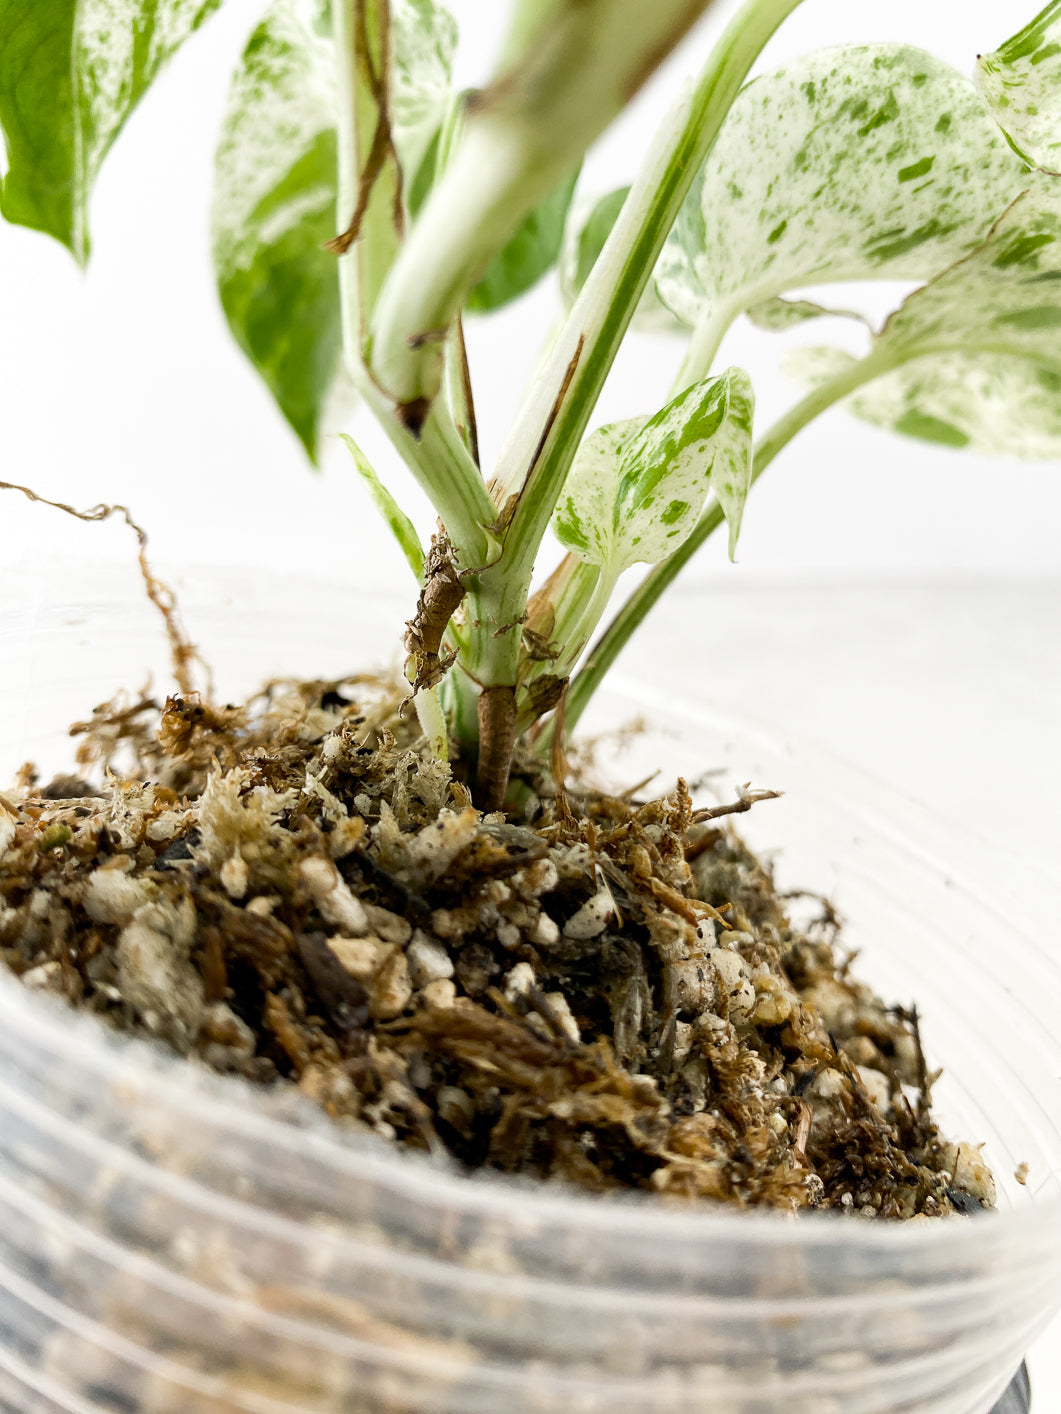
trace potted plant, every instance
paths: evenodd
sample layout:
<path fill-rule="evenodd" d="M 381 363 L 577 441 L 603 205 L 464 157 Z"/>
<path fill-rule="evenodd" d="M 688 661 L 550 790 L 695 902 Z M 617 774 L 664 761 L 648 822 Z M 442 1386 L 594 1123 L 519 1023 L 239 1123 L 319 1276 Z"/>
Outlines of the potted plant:
<path fill-rule="evenodd" d="M 218 156 L 214 225 L 220 297 L 235 333 L 312 455 L 341 346 L 360 395 L 371 407 L 440 515 L 427 549 L 361 451 L 349 449 L 421 585 L 406 636 L 411 699 L 432 770 L 425 770 L 419 806 L 445 803 L 436 826 L 415 816 L 422 858 L 391 841 L 413 917 L 417 880 L 434 880 L 483 830 L 483 818 L 543 797 L 552 778 L 551 826 L 566 836 L 565 742 L 618 650 L 700 544 L 726 524 L 733 553 L 749 488 L 808 421 L 844 399 L 872 421 L 948 445 L 1030 453 L 1053 451 L 1057 324 L 1051 299 L 1061 215 L 1056 188 L 1052 94 L 1061 18 L 1055 5 L 980 65 L 981 92 L 920 50 L 869 44 L 808 57 L 746 84 L 764 44 L 800 0 L 749 0 L 677 103 L 630 188 L 567 221 L 575 170 L 586 148 L 707 6 L 664 0 L 649 13 L 627 0 L 518 5 L 497 77 L 484 90 L 449 94 L 450 17 L 430 0 L 338 0 L 274 5 L 246 46 Z M 73 1166 L 85 1210 L 49 1218 L 52 1244 L 71 1243 L 96 1264 L 90 1276 L 49 1291 L 54 1253 L 21 1247 L 20 1308 L 49 1326 L 51 1366 L 35 1372 L 13 1345 L 11 1378 L 43 1407 L 60 1369 L 103 1408 L 972 1408 L 995 1395 L 1020 1350 L 1000 1348 L 990 1369 L 972 1370 L 960 1283 L 1005 1268 L 991 1295 L 1024 1339 L 1052 1281 L 1043 1251 L 1025 1308 L 1011 1296 L 1013 1263 L 1035 1249 L 1031 1225 L 958 1243 L 952 1237 L 856 1242 L 830 1231 L 789 1236 L 771 1223 L 738 1236 L 729 1223 L 639 1213 L 628 1254 L 621 1249 L 625 1213 L 462 1184 L 261 1114 L 235 1121 L 223 1090 L 105 1048 L 85 1060 L 82 1030 L 64 1037 L 35 1015 L 11 1023 L 12 1057 L 27 1073 L 23 1146 L 40 1190 L 11 1203 L 20 1224 L 55 1207 Z M 83 260 L 91 180 L 127 114 L 164 61 L 214 6 L 124 7 L 119 13 L 8 4 L 0 15 L 0 101 L 9 164 L 0 205 L 9 220 L 49 231 Z M 858 359 L 822 351 L 804 361 L 809 393 L 754 445 L 752 382 L 742 369 L 713 370 L 722 334 L 742 312 L 771 328 L 826 312 L 783 296 L 812 283 L 878 277 L 919 281 Z M 293 873 L 307 905 L 351 944 L 337 973 L 335 947 L 299 932 L 299 957 L 335 1025 L 386 1024 L 403 1014 L 406 953 L 375 954 L 364 967 L 366 911 L 334 863 L 354 854 L 358 825 L 343 811 L 328 820 L 328 856 L 303 849 Z M 462 312 L 493 308 L 525 289 L 560 256 L 572 308 L 550 345 L 496 468 L 480 467 Z M 173 756 L 204 778 L 189 856 L 215 872 L 223 894 L 240 908 L 262 855 L 230 834 L 253 794 L 267 786 L 209 772 L 208 752 L 243 749 L 255 722 L 189 696 L 173 699 L 162 722 Z M 689 329 L 688 350 L 672 396 L 660 410 L 589 431 L 595 403 L 626 329 L 639 312 Z M 143 960 L 159 937 L 178 952 L 182 916 L 128 884 L 124 864 L 77 901 Z M 734 1006 L 781 1026 L 792 1012 L 736 962 L 704 944 L 718 979 L 732 971 Z M 564 936 L 580 939 L 616 911 L 615 893 L 591 867 Z M 184 827 L 178 790 L 146 807 L 156 835 L 130 834 L 155 866 Z M 655 901 L 706 931 L 728 925 L 709 901 L 697 906 L 659 872 L 646 877 Z M 168 953 L 143 1012 L 171 1011 L 169 1039 L 189 1026 Z M 864 1300 L 883 1332 L 859 1365 L 841 1312 Z M 807 1299 L 821 1340 L 805 1368 L 782 1332 Z M 685 832 L 695 822 L 682 790 L 661 815 L 608 825 Z M 620 574 L 636 563 L 651 569 L 595 640 Z M 540 546 L 550 524 L 567 553 L 547 580 L 532 588 Z M 260 845 L 281 809 L 285 782 L 254 797 Z M 521 999 L 558 1033 L 571 1021 L 557 998 Z M 296 1050 L 301 1016 L 272 1007 L 272 1032 Z M 45 855 L 66 849 L 73 827 L 49 824 L 34 844 Z M 233 1013 L 213 1015 L 217 1046 L 243 1041 Z M 30 826 L 14 805 L 5 811 L 5 848 Z M 519 837 L 493 819 L 510 873 Z M 425 934 L 415 964 L 426 977 L 440 948 Z M 349 703 L 307 697 L 298 710 L 345 712 Z M 697 956 L 667 961 L 675 988 Z M 233 1337 L 221 1357 L 209 1313 Z M 529 1378 L 526 1361 L 549 1350 L 546 1368 Z M 368 747 L 335 735 L 335 756 Z M 703 1321 L 727 1297 L 712 1340 Z M 123 1270 L 123 1223 L 136 1230 Z M 34 1296 L 30 1264 L 49 1269 Z"/>

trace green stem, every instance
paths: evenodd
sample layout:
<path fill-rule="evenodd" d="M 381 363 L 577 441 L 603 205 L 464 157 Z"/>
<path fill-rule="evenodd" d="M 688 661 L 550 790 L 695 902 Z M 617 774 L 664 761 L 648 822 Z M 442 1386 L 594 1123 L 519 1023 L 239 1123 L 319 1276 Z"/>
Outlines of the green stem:
<path fill-rule="evenodd" d="M 496 514 L 474 461 L 444 405 L 436 406 L 418 432 L 406 427 L 367 371 L 364 355 L 365 332 L 381 288 L 401 246 L 400 171 L 390 148 L 373 174 L 372 154 L 387 93 L 387 49 L 389 8 L 386 0 L 332 0 L 338 75 L 338 222 L 342 229 L 360 204 L 364 207 L 356 240 L 338 260 L 344 356 L 355 383 L 439 513 L 464 568 L 475 568 L 487 562 L 497 551 L 496 541 L 485 528 Z"/>
<path fill-rule="evenodd" d="M 692 534 L 672 556 L 652 568 L 599 637 L 570 686 L 566 703 L 565 728 L 571 733 L 593 695 L 636 628 L 703 543 L 725 522 L 721 506 L 715 501 L 708 506 Z M 808 394 L 773 425 L 756 448 L 752 474 L 753 485 L 785 446 L 816 417 L 860 387 L 896 367 L 913 354 L 877 348 L 852 367 Z M 543 733 L 542 749 L 547 751 L 549 733 Z"/>
<path fill-rule="evenodd" d="M 713 0 L 552 0 L 520 6 L 502 70 L 490 85 L 468 105 L 463 133 L 446 171 L 429 196 L 387 280 L 373 318 L 370 359 L 375 378 L 400 406 L 419 409 L 429 404 L 439 391 L 443 362 L 440 349 L 422 336 L 449 328 L 470 289 L 524 218 L 578 163 L 589 146 Z"/>
<path fill-rule="evenodd" d="M 686 389 L 706 379 L 709 375 L 722 341 L 739 310 L 726 305 L 715 308 L 708 308 L 697 323 L 686 350 L 685 356 L 673 383 L 669 397 L 673 399 L 678 396 Z"/>
<path fill-rule="evenodd" d="M 400 455 L 436 508 L 457 554 L 461 569 L 478 569 L 498 554 L 498 541 L 487 528 L 497 515 L 469 450 L 442 399 L 435 402 L 417 436 L 395 416 L 393 406 L 359 364 L 353 371 L 358 388 Z"/>
<path fill-rule="evenodd" d="M 345 348 L 350 362 L 359 362 L 364 333 L 382 285 L 399 249 L 401 238 L 401 174 L 392 147 L 381 144 L 371 172 L 374 145 L 386 102 L 389 64 L 389 0 L 331 0 L 337 71 L 338 229 L 345 230 L 355 211 L 361 210 L 358 238 L 339 259 L 341 305 Z"/>
<path fill-rule="evenodd" d="M 501 623 L 522 614 L 536 553 L 606 377 L 678 210 L 762 46 L 801 0 L 746 0 L 711 56 L 696 85 L 667 118 L 605 244 L 525 404 L 502 455 L 495 479 L 498 504 L 518 496 L 500 560 L 482 577 L 474 616 Z M 472 672 L 482 683 L 512 681 L 519 644 L 479 636 Z"/>
<path fill-rule="evenodd" d="M 414 697 L 414 704 L 421 729 L 428 740 L 433 756 L 438 760 L 444 762 L 448 761 L 448 734 L 446 721 L 437 687 L 421 689 Z"/>

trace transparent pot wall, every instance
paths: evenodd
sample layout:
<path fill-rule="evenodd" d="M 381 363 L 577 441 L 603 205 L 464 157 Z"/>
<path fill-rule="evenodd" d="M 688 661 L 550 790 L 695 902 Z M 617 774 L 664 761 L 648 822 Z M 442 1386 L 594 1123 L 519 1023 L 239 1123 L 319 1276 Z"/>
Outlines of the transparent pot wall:
<path fill-rule="evenodd" d="M 890 998 L 919 1004 L 931 1063 L 946 1068 L 937 1096 L 952 1135 L 983 1142 L 1001 1188 L 999 1215 L 897 1226 L 813 1218 L 796 1221 L 567 1196 L 492 1178 L 472 1181 L 334 1130 L 290 1094 L 261 1095 L 112 1036 L 0 977 L 0 1408 L 26 1414 L 103 1411 L 143 1414 L 398 1414 L 590 1414 L 885 1414 L 986 1414 L 1061 1296 L 1061 1053 L 1051 1015 L 1061 984 L 1055 960 L 1061 900 L 1042 880 L 1021 914 L 993 889 L 986 863 L 892 793 L 811 750 L 793 751 L 714 712 L 708 699 L 660 708 L 644 688 L 619 686 L 602 705 L 598 722 L 619 721 L 649 706 L 663 727 L 622 762 L 630 780 L 659 765 L 663 781 L 711 769 L 785 788 L 786 799 L 748 824 L 753 840 L 778 848 L 784 882 L 831 891 L 847 917 L 863 971 Z M 51 743 L 45 771 L 70 765 L 61 723 L 85 712 L 122 680 L 139 688 L 147 660 L 163 663 L 147 612 L 132 617 L 98 576 L 90 600 L 70 609 L 12 610 L 1 619 L 3 771 Z M 230 693 L 285 668 L 317 677 L 385 658 L 405 604 L 365 603 L 354 591 L 231 579 L 189 592 L 186 609 Z M 366 647 L 336 640 L 336 625 L 355 625 Z M 1012 1176 L 1027 1162 L 1027 1187 Z"/>

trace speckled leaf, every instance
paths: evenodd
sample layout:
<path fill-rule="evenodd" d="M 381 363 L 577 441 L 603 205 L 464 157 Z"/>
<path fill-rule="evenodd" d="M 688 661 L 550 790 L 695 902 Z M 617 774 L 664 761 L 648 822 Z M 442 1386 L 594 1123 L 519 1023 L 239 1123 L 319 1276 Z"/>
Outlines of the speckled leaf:
<path fill-rule="evenodd" d="M 638 562 L 657 563 L 678 549 L 694 528 L 710 490 L 718 495 L 731 526 L 731 549 L 735 543 L 751 474 L 751 428 L 754 402 L 750 383 L 744 371 L 732 368 L 720 376 L 691 387 L 653 417 L 634 419 L 600 428 L 585 440 L 571 471 L 554 518 L 554 530 L 562 544 L 584 560 L 614 575 Z"/>
<path fill-rule="evenodd" d="M 0 211 L 9 221 L 45 231 L 65 244 L 81 264 L 89 256 L 88 200 L 101 163 L 125 121 L 166 61 L 217 6 L 221 0 L 4 0 L 0 7 L 0 124 L 7 149 L 8 170 L 0 190 Z"/>
<path fill-rule="evenodd" d="M 747 85 L 735 103 L 701 175 L 684 204 L 656 269 L 657 286 L 666 303 L 689 326 L 708 318 L 724 324 L 742 309 L 807 284 L 852 279 L 930 278 L 979 244 L 993 220 L 1026 185 L 1027 169 L 1005 141 L 972 84 L 934 57 L 907 46 L 879 44 L 823 50 Z"/>
<path fill-rule="evenodd" d="M 1030 458 L 1061 457 L 1061 193 L 1054 182 L 1042 178 L 998 222 L 982 247 L 908 298 L 890 318 L 876 342 L 876 351 L 902 363 L 853 395 L 849 405 L 859 416 L 895 431 L 946 446 Z M 803 381 L 818 383 L 849 370 L 854 360 L 836 350 L 803 350 L 797 362 Z"/>
<path fill-rule="evenodd" d="M 1036 18 L 994 52 L 980 56 L 977 61 L 976 76 L 981 91 L 996 120 L 1014 148 L 1029 164 L 1054 173 L 1061 172 L 1061 0 L 1053 0 Z"/>
<path fill-rule="evenodd" d="M 752 480 L 754 393 L 749 376 L 742 369 L 732 368 L 728 371 L 727 416 L 714 442 L 715 453 L 711 471 L 711 488 L 718 500 L 726 517 L 728 529 L 728 552 L 730 560 L 734 559 L 746 501 Z"/>
<path fill-rule="evenodd" d="M 615 504 L 616 548 L 624 566 L 638 562 L 657 563 L 681 546 L 696 525 L 710 489 L 717 494 L 730 526 L 730 554 L 734 551 L 751 475 L 752 426 L 754 399 L 750 381 L 745 371 L 731 367 L 723 375 L 690 387 L 647 422 L 623 446 L 619 465 L 620 480 Z"/>
<path fill-rule="evenodd" d="M 457 24 L 450 12 L 434 0 L 391 0 L 392 44 L 391 105 L 392 132 L 407 184 L 421 170 L 424 160 L 440 129 L 449 103 L 452 66 L 458 39 Z"/>
<path fill-rule="evenodd" d="M 335 100 L 332 44 L 328 34 L 326 0 L 277 0 L 250 39 L 234 77 L 216 159 L 212 228 L 214 258 L 221 300 L 234 336 L 257 369 L 312 459 L 316 459 L 321 408 L 338 369 L 341 339 L 336 259 L 321 246 L 335 234 L 336 179 Z"/>
<path fill-rule="evenodd" d="M 567 479 L 552 522 L 554 533 L 561 544 L 587 563 L 601 567 L 610 566 L 614 560 L 615 542 L 614 519 L 621 451 L 624 440 L 640 429 L 648 419 L 641 417 L 603 426 L 587 435 L 580 447 Z"/>
<path fill-rule="evenodd" d="M 341 334 L 336 258 L 321 247 L 335 235 L 337 195 L 334 60 L 327 0 L 276 0 L 249 41 L 233 81 L 216 160 L 213 218 L 214 259 L 222 303 L 234 334 L 314 461 L 317 457 L 321 414 L 340 364 Z M 391 0 L 393 135 L 403 162 L 413 171 L 433 140 L 446 100 L 457 27 L 448 12 L 431 0 Z"/>
<path fill-rule="evenodd" d="M 486 313 L 500 308 L 530 289 L 557 261 L 563 237 L 565 221 L 578 175 L 576 171 L 556 188 L 553 193 L 526 217 L 493 261 L 466 301 L 465 309 L 474 313 Z"/>
<path fill-rule="evenodd" d="M 1016 355 L 954 354 L 916 361 L 872 383 L 853 399 L 852 408 L 859 417 L 898 433 L 955 449 L 966 449 L 992 455 L 1034 459 L 1061 458 L 1061 371 L 1033 364 Z"/>
<path fill-rule="evenodd" d="M 827 317 L 841 317 L 855 320 L 869 327 L 869 323 L 862 314 L 852 310 L 829 308 L 804 299 L 789 300 L 777 297 L 752 306 L 745 311 L 749 319 L 755 326 L 768 332 L 782 332 L 816 318 Z"/>

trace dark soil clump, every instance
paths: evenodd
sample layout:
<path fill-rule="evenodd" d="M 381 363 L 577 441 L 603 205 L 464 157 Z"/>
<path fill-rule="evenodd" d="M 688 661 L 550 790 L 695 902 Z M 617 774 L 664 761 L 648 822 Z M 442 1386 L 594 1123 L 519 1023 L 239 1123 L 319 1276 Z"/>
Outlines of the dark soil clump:
<path fill-rule="evenodd" d="M 770 876 L 725 822 L 697 816 L 683 781 L 669 798 L 644 802 L 592 792 L 549 796 L 529 762 L 517 782 L 526 803 L 520 820 L 479 812 L 447 765 L 429 760 L 391 685 L 367 677 L 345 682 L 275 683 L 248 706 L 216 708 L 191 696 L 108 704 L 80 725 L 79 773 L 35 787 L 28 767 L 14 801 L 0 797 L 0 946 L 5 963 L 29 986 L 57 993 L 116 1029 L 150 1035 L 183 1054 L 260 1084 L 294 1084 L 339 1122 L 364 1125 L 397 1144 L 452 1156 L 459 1164 L 573 1183 L 594 1191 L 639 1187 L 666 1197 L 902 1218 L 973 1211 L 994 1201 L 991 1178 L 975 1147 L 945 1143 L 934 1125 L 915 1015 L 884 1004 L 850 976 L 829 908 L 805 931 L 791 924 Z"/>

